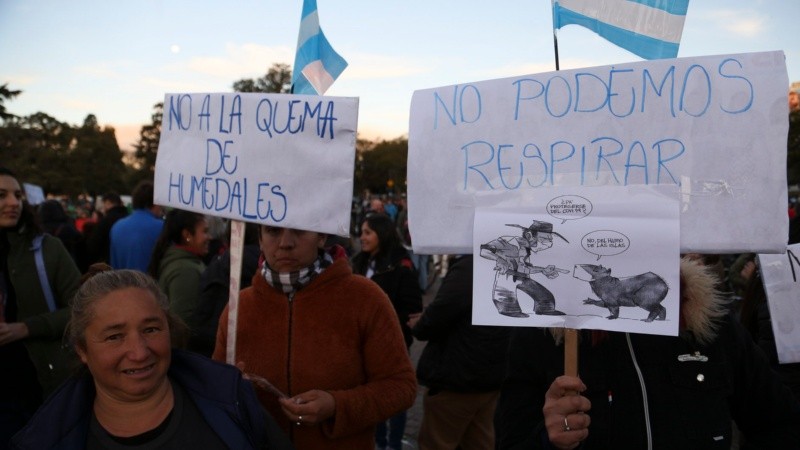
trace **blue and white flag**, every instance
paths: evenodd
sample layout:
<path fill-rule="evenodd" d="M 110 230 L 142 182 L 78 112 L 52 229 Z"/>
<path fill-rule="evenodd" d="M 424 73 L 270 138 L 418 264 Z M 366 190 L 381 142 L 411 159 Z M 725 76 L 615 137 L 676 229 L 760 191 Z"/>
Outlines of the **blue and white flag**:
<path fill-rule="evenodd" d="M 566 25 L 575 24 L 588 28 L 609 41 L 645 59 L 677 58 L 678 50 L 689 0 L 554 0 L 553 7 L 554 28 L 558 29 Z"/>
<path fill-rule="evenodd" d="M 292 77 L 292 93 L 299 94 L 323 95 L 347 66 L 347 62 L 333 49 L 320 28 L 316 0 L 304 0 L 295 62 Z"/>

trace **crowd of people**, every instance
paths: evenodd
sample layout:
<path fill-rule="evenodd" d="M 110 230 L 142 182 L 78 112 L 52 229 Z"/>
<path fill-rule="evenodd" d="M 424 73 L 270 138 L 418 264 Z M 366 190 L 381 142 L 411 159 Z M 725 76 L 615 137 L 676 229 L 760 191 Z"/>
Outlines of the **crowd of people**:
<path fill-rule="evenodd" d="M 578 352 L 580 377 L 564 376 L 564 344 L 561 330 L 472 326 L 472 255 L 437 256 L 437 265 L 412 251 L 405 197 L 365 197 L 354 201 L 352 234 L 349 239 L 297 229 L 247 223 L 239 300 L 234 311 L 228 305 L 231 255 L 223 222 L 197 213 L 153 205 L 153 183 L 145 181 L 134 188 L 130 210 L 113 191 L 101 196 L 102 207 L 73 218 L 60 200 L 47 200 L 35 207 L 25 202 L 22 181 L 8 168 L 0 168 L 0 362 L 0 448 L 222 448 L 400 450 L 404 445 L 407 414 L 423 385 L 422 421 L 417 439 L 419 449 L 614 448 L 800 448 L 797 366 L 777 364 L 764 293 L 753 256 L 687 255 L 681 260 L 681 331 L 677 337 L 583 330 Z M 416 368 L 408 351 L 415 338 L 425 344 Z M 441 284 L 431 291 L 429 268 L 441 275 Z M 233 336 L 227 326 L 232 313 L 238 322 Z M 423 306 L 426 291 L 433 300 Z"/>

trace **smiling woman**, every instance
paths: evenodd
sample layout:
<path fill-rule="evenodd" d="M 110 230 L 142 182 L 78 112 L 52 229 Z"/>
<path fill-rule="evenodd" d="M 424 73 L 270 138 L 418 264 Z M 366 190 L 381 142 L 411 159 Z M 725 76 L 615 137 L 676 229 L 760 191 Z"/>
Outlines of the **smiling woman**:
<path fill-rule="evenodd" d="M 234 367 L 216 363 L 204 357 L 172 348 L 186 330 L 181 321 L 168 310 L 168 300 L 153 279 L 142 272 L 130 270 L 115 271 L 96 265 L 89 270 L 98 272 L 87 279 L 75 295 L 68 333 L 70 342 L 87 370 L 70 380 L 54 393 L 12 442 L 12 448 L 121 448 L 134 445 L 138 448 L 193 448 L 216 449 L 235 448 L 282 449 L 291 447 L 274 422 L 260 407 L 251 386 Z M 218 389 L 208 390 L 212 384 Z"/>

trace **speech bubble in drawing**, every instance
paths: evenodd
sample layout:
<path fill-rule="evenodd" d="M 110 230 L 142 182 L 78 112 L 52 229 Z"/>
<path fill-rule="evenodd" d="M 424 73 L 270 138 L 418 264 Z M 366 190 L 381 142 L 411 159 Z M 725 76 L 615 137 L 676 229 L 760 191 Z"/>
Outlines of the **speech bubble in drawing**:
<path fill-rule="evenodd" d="M 579 219 L 585 217 L 591 213 L 593 206 L 589 200 L 583 197 L 575 195 L 563 195 L 553 199 L 547 204 L 546 209 L 547 213 L 557 219 L 562 220 L 562 224 L 569 220 Z"/>
<path fill-rule="evenodd" d="M 626 251 L 630 246 L 630 241 L 628 237 L 619 232 L 611 230 L 596 230 L 585 235 L 581 240 L 582 247 L 588 252 L 597 255 L 597 261 L 602 256 L 610 256 L 617 255 Z"/>

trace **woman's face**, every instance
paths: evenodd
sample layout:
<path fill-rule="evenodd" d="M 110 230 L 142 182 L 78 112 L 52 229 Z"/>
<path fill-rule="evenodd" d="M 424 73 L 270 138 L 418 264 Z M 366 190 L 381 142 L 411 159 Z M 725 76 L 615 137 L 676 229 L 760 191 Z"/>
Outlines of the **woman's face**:
<path fill-rule="evenodd" d="M 209 249 L 209 242 L 211 238 L 208 232 L 209 230 L 207 220 L 203 219 L 198 221 L 192 233 L 187 230 L 184 230 L 183 235 L 187 246 L 194 250 L 195 253 L 205 255 Z"/>
<path fill-rule="evenodd" d="M 361 228 L 361 237 L 360 235 L 361 249 L 362 251 L 371 255 L 376 254 L 379 250 L 379 240 L 378 236 L 375 231 L 370 228 L 367 221 L 364 221 Z"/>
<path fill-rule="evenodd" d="M 147 398 L 165 388 L 171 357 L 170 333 L 166 316 L 151 292 L 140 288 L 126 288 L 111 293 L 96 301 L 92 307 L 93 317 L 85 331 L 85 349 L 78 346 L 76 350 L 80 358 L 87 366 L 93 377 L 98 395 L 103 395 L 114 400 L 128 402 Z"/>
<path fill-rule="evenodd" d="M 316 232 L 287 228 L 283 228 L 261 225 L 259 235 L 259 242 L 261 250 L 270 268 L 278 273 L 286 273 L 296 271 L 309 266 L 317 259 L 318 249 L 322 248 L 325 242 L 325 235 Z"/>
<path fill-rule="evenodd" d="M 21 216 L 23 201 L 23 193 L 20 185 L 14 177 L 6 175 L 0 175 L 0 228 L 12 228 L 16 226 Z"/>

